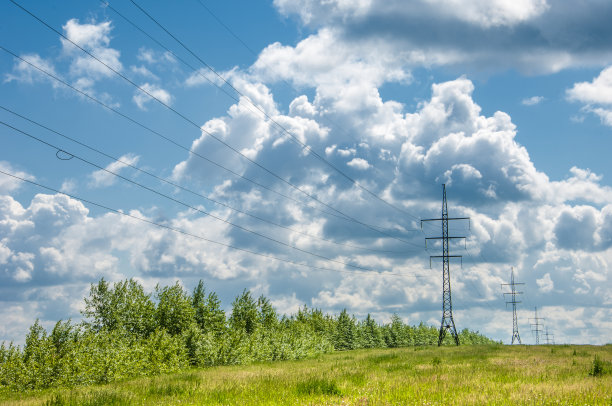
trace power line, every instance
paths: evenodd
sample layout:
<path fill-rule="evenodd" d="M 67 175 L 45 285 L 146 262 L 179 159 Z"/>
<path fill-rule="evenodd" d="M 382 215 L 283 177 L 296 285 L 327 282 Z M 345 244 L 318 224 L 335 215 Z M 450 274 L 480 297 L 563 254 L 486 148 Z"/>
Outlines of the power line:
<path fill-rule="evenodd" d="M 246 49 L 254 56 L 258 56 L 257 52 L 256 52 L 243 40 L 226 24 L 222 21 L 220 17 L 213 12 L 210 8 L 206 6 L 202 0 L 196 0 L 207 12 L 209 14 L 228 32 Z M 350 135 L 350 133 L 345 129 L 341 127 L 333 120 L 323 115 L 319 115 L 319 118 L 339 131 L 346 135 Z M 279 78 L 289 89 L 294 87 L 288 81 L 283 78 Z M 215 83 L 211 81 L 205 76 L 202 76 L 212 84 L 215 85 Z M 100 0 L 106 4 L 107 4 L 105 0 Z M 415 221 L 418 218 L 414 217 Z"/>
<path fill-rule="evenodd" d="M 525 301 L 525 303 L 529 308 L 533 303 L 529 300 L 529 296 L 526 291 L 524 292 L 522 292 L 524 301 Z M 490 262 L 484 255 L 482 252 L 479 252 L 478 256 L 480 257 L 483 262 L 488 263 Z M 466 247 L 466 251 L 467 251 L 469 256 L 471 257 L 471 256 L 468 251 Z M 518 329 L 518 324 L 517 326 Z M 518 323 L 518 319 L 517 322 Z"/>
<path fill-rule="evenodd" d="M 462 281 L 469 283 L 469 288 L 479 297 L 481 297 L 484 301 L 483 303 L 492 311 L 496 311 L 487 300 L 486 295 L 482 294 L 475 284 L 469 279 L 462 279 Z M 468 256 L 469 260 L 473 266 L 477 265 L 474 257 L 467 248 L 467 244 L 463 247 Z M 482 255 L 480 255 L 481 259 L 485 262 L 487 262 Z M 459 218 L 462 219 L 468 219 L 469 223 L 472 221 L 468 218 Z M 422 225 L 431 224 L 427 222 Z M 465 237 L 461 237 L 461 239 L 465 239 Z M 462 261 L 462 268 L 463 266 L 463 259 Z M 438 238 L 432 238 L 435 239 L 440 239 Z"/>
<path fill-rule="evenodd" d="M 0 105 L 1 109 L 42 128 L 99 154 L 116 162 L 131 168 L 137 171 L 145 174 L 155 179 L 172 186 L 207 200 L 213 203 L 224 207 L 236 212 L 289 231 L 296 233 L 315 239 L 341 246 L 345 246 L 350 248 L 382 253 L 400 253 L 399 251 L 385 250 L 379 250 L 372 248 L 357 246 L 350 244 L 342 243 L 310 234 L 263 218 L 243 210 L 236 208 L 224 203 L 201 194 L 165 178 L 160 177 L 149 171 L 143 169 L 133 164 L 124 161 L 87 144 L 66 135 L 49 127 Z"/>
<path fill-rule="evenodd" d="M 62 79 L 37 65 L 18 55 L 12 51 L 0 45 L 0 49 L 32 67 L 83 96 L 142 128 L 183 150 L 217 167 L 226 171 L 232 175 L 247 181 L 255 185 L 301 205 L 308 207 L 305 203 L 292 197 L 288 196 L 257 182 L 226 167 L 200 154 L 192 149 L 181 144 L 136 120 L 107 104 L 70 84 Z M 345 219 L 345 217 L 317 209 L 323 213 Z"/>
<path fill-rule="evenodd" d="M 9 0 L 14 4 L 36 20 L 95 60 L 139 90 L 162 105 L 199 130 L 203 132 L 237 154 L 271 175 L 308 197 L 322 205 L 353 221 L 358 223 L 372 230 L 383 234 L 403 242 L 407 244 L 417 246 L 416 244 L 398 238 L 383 232 L 376 228 L 360 221 L 340 211 L 311 194 L 250 158 L 218 137 L 203 128 L 183 114 L 138 85 L 133 81 L 103 61 L 92 53 L 88 51 L 70 39 L 36 15 L 22 6 L 14 0 Z"/>
<path fill-rule="evenodd" d="M 218 137 L 208 131 L 186 116 L 145 89 L 138 85 L 133 81 L 103 61 L 92 53 L 88 51 L 70 39 L 37 16 L 22 6 L 14 0 L 9 0 L 14 4 L 35 19 L 98 62 L 139 90 L 190 124 L 206 134 L 237 154 L 274 177 L 315 201 L 340 214 L 357 222 L 359 221 L 345 214 L 326 203 L 289 181 L 250 158 Z M 372 230 L 376 230 L 374 227 Z"/>
<path fill-rule="evenodd" d="M 21 134 L 39 142 L 51 148 L 68 155 L 70 159 L 74 158 L 107 173 L 111 174 L 125 181 L 172 201 L 185 207 L 203 214 L 243 231 L 268 240 L 275 243 L 324 260 L 364 271 L 377 272 L 371 269 L 337 260 L 318 254 L 312 252 L 281 241 L 258 232 L 239 225 L 225 219 L 223 219 L 211 213 L 193 206 L 126 177 L 96 164 L 84 158 L 65 150 L 58 146 L 54 145 L 4 122 L 0 121 L 1 124 Z"/>
<path fill-rule="evenodd" d="M 376 199 L 394 209 L 417 220 L 417 217 L 394 205 L 387 201 L 368 189 L 364 187 L 354 179 L 329 161 L 295 136 L 260 107 L 252 101 L 230 83 L 211 66 L 207 63 L 167 29 L 162 24 L 143 8 L 134 0 L 130 0 L 137 8 L 174 40 L 208 69 L 224 83 L 247 101 L 278 127 L 283 132 L 289 136 L 304 149 L 321 161 L 334 170 L 353 184 Z M 216 83 L 215 86 L 219 87 Z"/>
<path fill-rule="evenodd" d="M 238 90 L 211 66 L 207 63 L 168 30 L 156 19 L 134 1 L 130 0 L 137 8 L 164 31 L 168 35 L 178 43 L 224 83 L 239 95 L 284 133 L 289 136 L 304 149 L 347 179 L 356 186 L 387 205 L 417 220 L 417 217 L 403 210 L 388 202 L 360 184 L 311 148 L 294 135 L 259 106 L 251 101 L 251 99 Z M 236 98 L 212 80 L 203 74 L 166 46 L 117 10 L 106 0 L 99 0 L 105 5 L 139 31 L 173 56 L 200 76 L 219 89 L 233 100 L 239 102 Z M 316 201 L 334 210 L 333 208 L 315 198 Z M 201 2 L 200 4 L 210 12 Z M 345 213 L 339 212 L 343 215 L 347 216 Z"/>
<path fill-rule="evenodd" d="M 323 210 L 314 208 L 301 201 L 277 191 L 269 187 L 236 172 L 210 159 L 188 147 L 181 144 L 136 120 L 81 90 L 71 85 L 62 79 L 29 61 L 19 56 L 15 53 L 0 45 L 0 49 L 29 65 L 46 75 L 68 87 L 72 90 L 91 100 L 131 122 L 185 151 L 238 177 L 266 190 L 292 201 L 300 205 L 337 218 L 346 221 L 359 224 L 373 231 L 385 236 L 415 247 L 420 247 L 415 244 L 394 236 L 375 226 L 362 222 L 344 214 L 333 208 L 331 209 L 341 214 L 339 215 Z"/>
<path fill-rule="evenodd" d="M 459 236 L 449 236 L 448 222 L 454 220 L 461 220 L 470 219 L 465 217 L 457 218 L 450 218 L 448 215 L 447 200 L 445 184 L 443 184 L 443 190 L 442 211 L 441 218 L 433 219 L 424 219 L 420 222 L 440 221 L 442 226 L 442 237 L 429 237 L 425 240 L 436 239 L 442 240 L 443 249 L 442 250 L 442 255 L 429 256 L 431 258 L 442 258 L 443 293 L 442 296 L 442 318 L 439 333 L 438 345 L 440 347 L 447 331 L 451 333 L 457 346 L 459 345 L 459 337 L 457 333 L 452 311 L 451 285 L 450 274 L 450 258 L 461 258 L 461 255 L 450 255 L 449 239 L 465 239 L 465 237 Z"/>
<path fill-rule="evenodd" d="M 0 168 L 0 173 L 13 178 L 33 185 L 55 193 L 69 197 L 119 215 L 127 217 L 165 229 L 181 234 L 228 248 L 258 256 L 298 266 L 320 271 L 327 271 L 354 274 L 357 273 L 371 273 L 371 271 L 350 271 L 327 268 L 310 265 L 265 254 L 209 239 L 205 237 L 188 232 L 178 228 L 162 224 L 149 220 L 111 208 L 102 204 L 67 193 L 39 183 L 2 170 Z M 383 273 L 386 275 L 401 276 L 407 276 L 419 278 L 424 276 L 410 274 L 388 273 Z"/>
<path fill-rule="evenodd" d="M 512 337 L 511 344 L 515 344 L 515 340 L 518 341 L 518 344 L 522 344 L 518 329 L 518 323 L 517 318 L 516 305 L 521 302 L 516 300 L 517 295 L 523 294 L 523 292 L 516 291 L 516 286 L 524 285 L 524 283 L 515 282 L 514 275 L 514 271 L 512 267 L 511 272 L 511 279 L 510 283 L 505 284 L 501 284 L 501 286 L 510 286 L 510 292 L 504 292 L 504 299 L 508 295 L 510 295 L 510 300 L 506 300 L 506 307 L 508 304 L 512 304 L 513 312 L 513 332 Z"/>
<path fill-rule="evenodd" d="M 249 51 L 252 55 L 257 56 L 257 53 L 253 50 L 224 23 L 218 16 L 213 13 L 211 9 L 204 4 L 201 0 L 197 0 L 197 1 L 215 20 L 222 26 L 237 40 Z"/>

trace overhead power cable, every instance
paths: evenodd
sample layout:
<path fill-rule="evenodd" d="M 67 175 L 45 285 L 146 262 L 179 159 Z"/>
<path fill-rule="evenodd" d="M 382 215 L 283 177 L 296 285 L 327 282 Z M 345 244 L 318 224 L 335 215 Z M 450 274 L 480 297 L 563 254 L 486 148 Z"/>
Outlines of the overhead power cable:
<path fill-rule="evenodd" d="M 250 229 L 239 225 L 177 199 L 126 177 L 92 162 L 74 153 L 67 151 L 56 145 L 52 144 L 0 120 L 1 124 L 23 135 L 39 142 L 55 150 L 64 153 L 72 159 L 73 158 L 114 176 L 157 195 L 167 199 L 194 211 L 198 212 L 219 221 L 241 230 L 283 246 L 320 259 L 363 271 L 374 272 L 378 271 L 331 258 L 303 249 Z"/>
<path fill-rule="evenodd" d="M 302 267 L 320 271 L 326 271 L 352 274 L 361 273 L 373 273 L 370 271 L 350 271 L 321 267 L 310 265 L 265 254 L 217 241 L 174 227 L 162 224 L 118 210 L 90 200 L 79 197 L 75 195 L 60 191 L 56 189 L 5 171 L 0 168 L 0 173 L 29 184 L 36 186 L 54 193 L 66 196 L 71 198 L 97 207 L 102 209 L 122 216 L 127 217 L 177 233 L 231 249 L 247 253 L 261 257 Z M 418 275 L 383 272 L 380 274 L 388 275 L 419 278 L 424 276 Z"/>
<path fill-rule="evenodd" d="M 248 44 L 247 44 L 237 35 L 214 13 L 213 13 L 211 9 L 204 4 L 201 0 L 197 0 L 197 1 L 215 20 L 222 26 L 237 40 L 254 56 L 257 56 L 257 52 L 250 48 Z"/>
<path fill-rule="evenodd" d="M 258 56 L 257 52 L 255 51 L 237 34 L 216 14 L 207 6 L 206 6 L 202 0 L 196 0 L 201 7 L 209 14 L 228 32 L 246 49 L 248 50 L 250 54 L 256 57 Z M 329 117 L 322 114 L 319 114 L 318 118 L 345 135 L 350 136 L 349 131 L 339 125 Z M 293 85 L 289 83 L 285 78 L 279 78 L 288 88 L 293 88 Z M 208 77 L 201 75 L 212 84 L 215 85 Z M 223 92 L 229 95 L 222 87 Z M 105 0 L 100 0 L 107 4 Z M 143 33 L 148 36 L 146 32 Z"/>
<path fill-rule="evenodd" d="M 224 141 L 215 135 L 203 128 L 194 121 L 137 84 L 129 78 L 106 63 L 91 52 L 82 47 L 67 37 L 59 31 L 37 16 L 22 6 L 14 0 L 9 0 L 14 4 L 52 31 L 98 62 L 146 95 L 157 102 L 200 131 L 205 133 L 235 153 L 284 183 L 285 183 L 313 200 L 333 210 L 342 215 L 346 215 L 327 204 L 290 182 L 286 180 L 279 175 L 261 165 Z"/>
<path fill-rule="evenodd" d="M 186 50 L 190 54 L 194 57 L 230 88 L 245 99 L 286 134 L 289 136 L 304 149 L 359 188 L 376 199 L 390 207 L 418 221 L 419 218 L 394 205 L 363 186 L 353 178 L 340 169 L 299 139 L 279 123 L 264 110 L 252 101 L 229 82 L 210 65 L 204 61 L 201 57 L 194 52 L 155 18 L 150 14 L 134 0 L 130 0 L 138 9 Z"/>
<path fill-rule="evenodd" d="M 0 49 L 32 67 L 49 77 L 94 102 L 134 124 L 170 143 L 194 156 L 203 160 L 235 176 L 251 183 L 259 187 L 302 206 L 339 219 L 345 221 L 353 223 L 364 224 L 367 228 L 372 229 L 380 234 L 402 242 L 407 244 L 407 241 L 393 236 L 381 229 L 377 229 L 375 226 L 356 221 L 345 216 L 337 214 L 313 207 L 299 200 L 275 190 L 252 179 L 238 173 L 188 147 L 185 146 L 175 141 L 171 138 L 147 126 L 107 104 L 70 84 L 52 73 L 20 56 L 8 49 L 0 45 Z"/>
<path fill-rule="evenodd" d="M 0 49 L 32 67 L 83 96 L 109 110 L 136 125 L 172 144 L 179 148 L 184 150 L 190 154 L 204 160 L 209 163 L 220 168 L 237 177 L 247 181 L 270 192 L 274 193 L 282 197 L 292 201 L 305 207 L 309 207 L 305 203 L 290 196 L 286 195 L 256 181 L 238 173 L 207 157 L 185 146 L 149 127 L 96 98 L 70 84 L 52 73 L 20 56 L 8 49 L 0 45 Z M 323 213 L 345 219 L 345 217 L 325 211 L 315 209 Z"/>
<path fill-rule="evenodd" d="M 36 20 L 95 60 L 139 90 L 190 124 L 206 134 L 256 166 L 308 197 L 322 205 L 351 220 L 369 229 L 410 245 L 417 246 L 417 244 L 404 240 L 384 232 L 357 219 L 344 213 L 319 199 L 315 196 L 311 194 L 250 158 L 215 135 L 202 128 L 192 120 L 152 94 L 106 63 L 99 58 L 76 43 L 36 15 L 22 6 L 14 0 L 9 0 L 14 4 Z"/>
<path fill-rule="evenodd" d="M 201 7 L 209 14 L 247 50 L 254 56 L 257 57 L 258 55 L 251 47 L 226 24 L 222 21 L 220 17 L 216 14 L 201 0 L 196 0 Z M 348 131 L 340 126 L 332 119 L 320 114 L 319 118 L 345 135 L 351 135 Z M 283 78 L 279 79 L 289 88 L 293 87 L 288 81 Z M 407 214 L 416 220 L 416 217 L 400 209 L 400 211 Z M 207 76 L 201 75 L 212 84 L 216 85 L 215 83 L 209 80 Z M 107 4 L 106 0 L 99 0 Z M 149 36 L 146 32 L 142 31 L 145 35 Z M 150 37 L 151 39 L 156 40 Z M 133 25 L 129 20 L 129 22 Z"/>
<path fill-rule="evenodd" d="M 413 218 L 419 220 L 417 217 L 393 205 L 361 185 L 355 180 L 327 160 L 303 142 L 264 110 L 236 88 L 213 68 L 190 49 L 181 41 L 170 32 L 145 10 L 134 1 L 130 0 L 134 5 L 165 32 L 177 42 L 224 83 L 240 96 L 247 102 L 284 133 L 291 137 L 294 142 L 298 143 L 301 147 L 333 169 L 358 187 L 382 202 L 403 213 Z M 201 77 L 220 90 L 237 103 L 240 100 L 230 93 L 224 88 L 194 67 L 161 42 L 116 9 L 106 0 L 99 1 L 160 47 L 171 54 L 175 58 L 189 68 L 196 74 Z M 225 28 L 231 32 L 205 5 L 200 2 L 201 5 L 211 13 Z M 238 40 L 242 42 L 236 35 L 232 33 Z M 316 199 L 314 199 L 328 207 L 330 207 Z"/>
<path fill-rule="evenodd" d="M 128 162 L 122 160 L 76 139 L 66 135 L 34 120 L 5 107 L 0 104 L 1 109 L 44 129 L 101 155 L 125 166 L 147 175 L 155 179 L 189 193 L 236 212 L 280 228 L 314 239 L 341 246 L 345 246 L 354 249 L 383 253 L 400 253 L 399 251 L 383 250 L 359 246 L 335 241 L 314 235 L 279 224 L 243 210 L 236 208 L 212 198 L 180 185 L 168 179 L 160 177 L 153 173 Z"/>

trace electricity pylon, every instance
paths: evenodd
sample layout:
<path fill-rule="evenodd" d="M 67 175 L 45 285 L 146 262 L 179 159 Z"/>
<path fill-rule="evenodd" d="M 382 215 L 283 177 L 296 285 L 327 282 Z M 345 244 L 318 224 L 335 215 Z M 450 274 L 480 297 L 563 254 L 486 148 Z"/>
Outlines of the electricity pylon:
<path fill-rule="evenodd" d="M 511 272 L 511 279 L 510 283 L 506 284 L 501 284 L 503 288 L 503 286 L 510 286 L 511 292 L 504 292 L 504 298 L 506 298 L 506 295 L 510 295 L 510 301 L 506 300 L 506 308 L 508 304 L 512 304 L 513 310 L 513 331 L 511 344 L 515 344 L 515 340 L 518 341 L 518 344 L 522 344 L 519 333 L 518 328 L 517 316 L 516 309 L 516 304 L 521 303 L 521 302 L 516 300 L 516 295 L 523 294 L 523 292 L 516 291 L 515 287 L 519 285 L 524 285 L 524 283 L 519 283 L 514 281 L 514 272 L 512 267 Z"/>
<path fill-rule="evenodd" d="M 450 258 L 462 258 L 462 255 L 449 255 L 449 240 L 454 239 L 465 239 L 465 237 L 453 236 L 448 236 L 448 222 L 452 220 L 469 220 L 469 217 L 453 218 L 448 218 L 448 211 L 445 184 L 443 184 L 443 191 L 442 214 L 441 218 L 435 219 L 425 219 L 421 220 L 421 229 L 424 222 L 435 221 L 441 221 L 442 227 L 442 237 L 432 237 L 426 238 L 426 245 L 428 240 L 433 240 L 438 239 L 442 240 L 442 255 L 430 256 L 430 268 L 432 258 L 442 258 L 443 293 L 442 302 L 442 317 L 439 335 L 438 345 L 440 347 L 448 329 L 449 330 L 457 346 L 459 345 L 459 338 L 456 329 L 452 313 L 451 285 L 450 280 Z"/>
<path fill-rule="evenodd" d="M 542 318 L 538 317 L 537 312 L 537 307 L 535 307 L 535 318 L 529 320 L 534 320 L 533 324 L 530 322 L 532 329 L 532 333 L 535 333 L 536 341 L 536 345 L 539 345 L 539 339 L 540 333 L 544 330 L 540 329 L 541 325 L 540 320 L 544 320 L 544 318 Z"/>
<path fill-rule="evenodd" d="M 554 340 L 554 336 L 553 334 L 549 334 L 548 330 L 548 326 L 546 326 L 545 333 L 546 344 L 548 345 L 552 344 L 553 345 L 555 344 Z"/>

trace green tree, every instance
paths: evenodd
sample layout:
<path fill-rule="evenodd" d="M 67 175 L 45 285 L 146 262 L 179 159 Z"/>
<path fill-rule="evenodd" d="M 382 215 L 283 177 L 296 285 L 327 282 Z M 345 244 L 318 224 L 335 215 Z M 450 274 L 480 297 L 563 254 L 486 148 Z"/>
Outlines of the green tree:
<path fill-rule="evenodd" d="M 335 349 L 340 350 L 346 350 L 356 348 L 354 347 L 355 329 L 355 320 L 349 316 L 346 309 L 343 309 L 338 318 L 336 322 L 336 327 L 334 337 L 334 345 Z"/>
<path fill-rule="evenodd" d="M 193 292 L 191 302 L 195 312 L 195 319 L 197 324 L 203 333 L 211 333 L 217 336 L 223 333 L 225 329 L 226 316 L 221 307 L 221 303 L 215 292 L 210 292 L 206 298 L 205 294 L 204 283 L 200 280 Z"/>
<path fill-rule="evenodd" d="M 267 298 L 262 295 L 257 299 L 258 316 L 258 320 L 261 325 L 267 330 L 271 330 L 276 328 L 278 324 L 278 316 L 275 309 Z"/>
<path fill-rule="evenodd" d="M 204 325 L 205 301 L 205 289 L 203 281 L 199 280 L 198 284 L 194 290 L 191 297 L 191 304 L 194 309 L 194 315 L 196 322 L 200 327 L 203 331 Z"/>
<path fill-rule="evenodd" d="M 361 336 L 361 341 L 360 346 L 364 348 L 376 348 L 383 347 L 385 344 L 380 327 L 378 325 L 369 313 L 365 320 L 360 324 Z"/>
<path fill-rule="evenodd" d="M 49 337 L 55 349 L 55 353 L 59 358 L 66 356 L 76 341 L 78 341 L 78 332 L 73 324 L 72 326 L 70 319 L 64 322 L 60 319 L 54 327 Z"/>
<path fill-rule="evenodd" d="M 156 286 L 156 298 L 158 302 L 155 315 L 158 327 L 164 329 L 171 335 L 177 335 L 187 330 L 190 326 L 196 322 L 194 309 L 191 300 L 178 281 L 174 285 L 163 287 Z"/>
<path fill-rule="evenodd" d="M 112 288 L 103 278 L 96 284 L 91 284 L 89 297 L 85 299 L 85 310 L 81 313 L 90 320 L 89 325 L 96 330 L 106 329 L 111 330 L 124 330 L 133 336 L 146 337 L 155 329 L 155 306 L 151 299 L 150 294 L 146 294 L 142 286 L 136 281 L 131 279 L 115 283 Z"/>
<path fill-rule="evenodd" d="M 232 312 L 229 319 L 230 329 L 236 332 L 242 331 L 250 335 L 254 332 L 259 322 L 259 315 L 257 305 L 251 295 L 250 291 L 245 289 L 241 295 L 237 296 L 232 305 Z"/>
<path fill-rule="evenodd" d="M 21 378 L 23 386 L 28 389 L 39 388 L 48 388 L 53 382 L 53 374 L 54 348 L 45 330 L 37 319 L 30 329 L 25 341 L 23 360 L 24 370 Z"/>

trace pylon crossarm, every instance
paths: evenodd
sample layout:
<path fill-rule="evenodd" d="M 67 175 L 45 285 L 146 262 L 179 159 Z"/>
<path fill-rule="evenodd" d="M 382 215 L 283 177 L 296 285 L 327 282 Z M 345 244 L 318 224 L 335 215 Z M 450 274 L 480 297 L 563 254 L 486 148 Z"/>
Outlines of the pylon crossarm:
<path fill-rule="evenodd" d="M 443 192 L 441 218 L 433 218 L 421 220 L 421 230 L 424 222 L 437 221 L 441 221 L 442 231 L 441 236 L 437 237 L 429 237 L 425 238 L 425 246 L 427 249 L 427 240 L 442 240 L 442 255 L 430 256 L 430 268 L 432 267 L 432 258 L 442 258 L 442 278 L 443 276 L 442 285 L 442 319 L 440 327 L 438 345 L 440 346 L 446 334 L 446 330 L 450 330 L 456 344 L 459 345 L 459 340 L 452 314 L 452 307 L 450 281 L 450 258 L 461 258 L 461 266 L 462 264 L 462 255 L 449 255 L 450 246 L 449 241 L 453 239 L 467 239 L 462 236 L 449 236 L 449 221 L 456 220 L 469 220 L 469 217 L 448 217 L 448 211 L 446 193 L 446 188 L 443 184 Z"/>
<path fill-rule="evenodd" d="M 524 283 L 515 282 L 514 277 L 514 268 L 512 268 L 511 271 L 510 283 L 500 283 L 502 290 L 504 286 L 510 286 L 510 292 L 503 292 L 504 297 L 507 310 L 508 304 L 512 304 L 513 316 L 513 331 L 511 343 L 514 344 L 516 339 L 520 345 L 522 344 L 519 333 L 518 328 L 518 322 L 517 318 L 516 305 L 523 302 L 516 300 L 516 296 L 524 293 L 521 291 L 516 291 L 515 287 L 519 285 L 524 285 Z M 506 295 L 510 295 L 510 299 L 506 299 Z M 536 329 L 540 326 L 535 323 Z M 533 330 L 533 324 L 530 323 L 532 327 Z"/>
<path fill-rule="evenodd" d="M 462 264 L 462 256 L 458 255 L 441 255 L 443 256 L 438 255 L 436 256 L 430 256 L 430 269 L 432 266 L 432 258 L 461 258 L 461 266 Z"/>
<path fill-rule="evenodd" d="M 430 240 L 444 240 L 445 238 L 448 239 L 462 239 L 466 240 L 466 237 L 458 236 L 451 236 L 447 237 L 426 237 L 425 240 L 425 245 L 427 248 L 427 241 Z"/>

